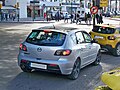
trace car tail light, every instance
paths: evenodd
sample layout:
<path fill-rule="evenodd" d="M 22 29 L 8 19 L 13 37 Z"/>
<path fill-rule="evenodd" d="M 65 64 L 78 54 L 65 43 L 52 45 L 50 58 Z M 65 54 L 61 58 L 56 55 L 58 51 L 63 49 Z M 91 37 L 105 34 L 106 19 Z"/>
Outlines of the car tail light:
<path fill-rule="evenodd" d="M 115 40 L 117 38 L 114 36 L 108 36 L 108 39 L 111 40 Z"/>
<path fill-rule="evenodd" d="M 46 33 L 52 32 L 49 30 L 44 30 L 45 34 Z"/>
<path fill-rule="evenodd" d="M 49 64 L 49 66 L 50 66 L 54 67 L 58 65 L 54 64 Z"/>
<path fill-rule="evenodd" d="M 21 49 L 19 50 L 27 51 L 27 47 L 25 45 L 21 44 L 20 44 L 19 48 Z"/>
<path fill-rule="evenodd" d="M 67 56 L 71 54 L 72 50 L 67 49 L 65 50 L 57 50 L 55 53 L 55 55 L 60 56 Z"/>
<path fill-rule="evenodd" d="M 23 59 L 22 58 L 21 63 L 26 63 L 28 61 Z"/>
<path fill-rule="evenodd" d="M 91 35 L 91 32 L 88 33 Z"/>

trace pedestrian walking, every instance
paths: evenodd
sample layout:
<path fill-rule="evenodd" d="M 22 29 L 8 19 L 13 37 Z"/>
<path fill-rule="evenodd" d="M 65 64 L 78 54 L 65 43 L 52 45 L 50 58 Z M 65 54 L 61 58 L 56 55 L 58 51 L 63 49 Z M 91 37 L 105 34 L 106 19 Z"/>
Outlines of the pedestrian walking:
<path fill-rule="evenodd" d="M 76 17 L 75 13 L 73 13 L 73 23 L 75 23 L 75 19 Z"/>
<path fill-rule="evenodd" d="M 9 14 L 5 13 L 5 18 L 7 22 L 8 20 L 8 15 Z"/>
<path fill-rule="evenodd" d="M 99 16 L 100 15 L 96 14 L 96 19 L 98 25 L 99 23 Z"/>
<path fill-rule="evenodd" d="M 99 23 L 102 24 L 103 23 L 103 19 L 102 14 L 100 14 L 99 19 Z"/>
<path fill-rule="evenodd" d="M 69 16 L 68 18 L 68 13 L 66 13 L 64 18 L 64 22 L 66 22 L 66 20 L 68 24 L 68 21 Z"/>
<path fill-rule="evenodd" d="M 47 16 L 45 12 L 44 14 L 44 20 L 46 20 L 46 16 Z"/>
<path fill-rule="evenodd" d="M 47 21 L 50 21 L 51 20 L 51 16 L 48 12 L 47 17 Z"/>
<path fill-rule="evenodd" d="M 80 14 L 78 12 L 76 15 L 76 24 L 78 24 L 78 22 L 81 23 L 80 16 Z"/>
<path fill-rule="evenodd" d="M 57 21 L 59 21 L 60 17 L 59 13 L 58 11 L 55 15 L 56 22 Z"/>
<path fill-rule="evenodd" d="M 71 19 L 71 23 L 73 23 L 73 13 L 72 12 L 70 17 Z"/>
<path fill-rule="evenodd" d="M 12 15 L 13 21 L 14 21 L 16 16 L 15 11 Z"/>
<path fill-rule="evenodd" d="M 88 24 L 87 15 L 87 13 L 85 13 L 85 23 Z"/>
<path fill-rule="evenodd" d="M 89 21 L 89 25 L 91 25 L 91 15 L 88 11 L 87 17 L 88 23 Z"/>
<path fill-rule="evenodd" d="M 4 13 L 1 13 L 1 21 L 5 20 L 4 19 Z"/>

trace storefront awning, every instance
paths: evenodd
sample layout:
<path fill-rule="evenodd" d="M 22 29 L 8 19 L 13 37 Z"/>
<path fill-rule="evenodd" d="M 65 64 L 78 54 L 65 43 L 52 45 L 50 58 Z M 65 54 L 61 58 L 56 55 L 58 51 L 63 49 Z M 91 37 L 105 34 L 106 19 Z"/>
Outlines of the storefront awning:
<path fill-rule="evenodd" d="M 2 6 L 1 10 L 2 9 L 8 10 L 11 9 L 17 9 L 11 6 Z"/>

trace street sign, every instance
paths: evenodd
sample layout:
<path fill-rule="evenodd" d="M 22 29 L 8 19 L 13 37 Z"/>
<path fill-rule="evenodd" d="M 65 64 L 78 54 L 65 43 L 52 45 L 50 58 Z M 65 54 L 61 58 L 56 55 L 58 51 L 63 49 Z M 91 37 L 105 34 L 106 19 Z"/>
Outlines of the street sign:
<path fill-rule="evenodd" d="M 107 7 L 108 5 L 108 0 L 100 0 L 100 7 Z"/>
<path fill-rule="evenodd" d="M 90 8 L 90 12 L 93 14 L 99 13 L 98 12 L 98 7 L 97 6 L 93 6 Z"/>

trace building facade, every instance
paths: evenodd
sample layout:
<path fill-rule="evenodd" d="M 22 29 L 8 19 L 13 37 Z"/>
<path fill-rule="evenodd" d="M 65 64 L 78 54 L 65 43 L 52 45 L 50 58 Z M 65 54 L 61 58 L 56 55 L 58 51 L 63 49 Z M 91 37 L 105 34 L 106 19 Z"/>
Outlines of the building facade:
<path fill-rule="evenodd" d="M 66 11 L 70 13 L 71 11 L 75 11 L 76 9 L 81 7 L 82 5 L 84 9 L 85 8 L 88 8 L 88 3 L 92 1 L 90 0 L 82 0 L 80 3 L 80 0 L 71 0 L 73 1 L 69 0 L 2 0 L 5 5 L 6 6 L 10 6 L 15 7 L 17 5 L 16 9 L 16 13 L 18 13 L 20 18 L 35 17 L 42 17 L 45 15 L 43 14 L 49 11 L 51 12 L 60 10 L 62 13 L 62 11 Z M 37 2 L 35 3 L 32 2 Z"/>

